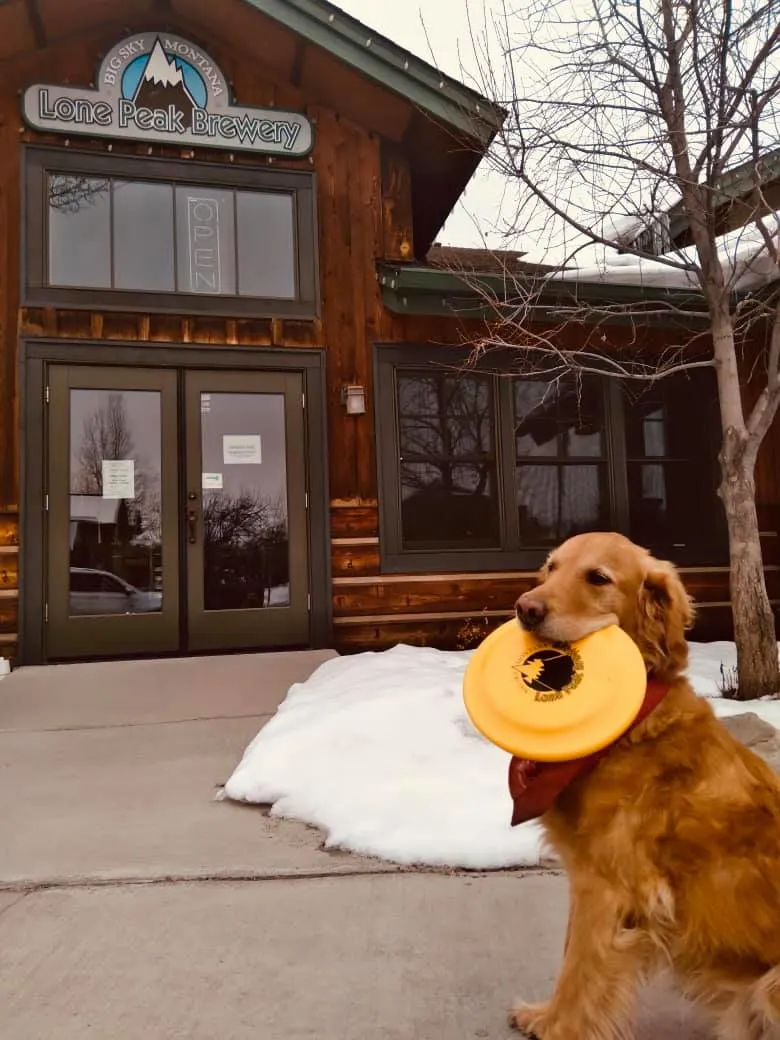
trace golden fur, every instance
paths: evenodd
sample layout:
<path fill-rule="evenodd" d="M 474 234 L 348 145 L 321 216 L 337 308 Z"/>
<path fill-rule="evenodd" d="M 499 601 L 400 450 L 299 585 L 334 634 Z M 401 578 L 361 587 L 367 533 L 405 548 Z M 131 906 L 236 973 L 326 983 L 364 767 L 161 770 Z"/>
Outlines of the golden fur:
<path fill-rule="evenodd" d="M 673 565 L 656 560 L 621 535 L 594 533 L 573 537 L 550 555 L 536 588 L 518 599 L 518 617 L 546 639 L 573 640 L 617 621 L 639 644 L 650 674 L 672 685 L 663 703 L 604 757 L 596 769 L 567 788 L 541 820 L 547 839 L 561 859 L 569 879 L 571 903 L 564 961 L 553 998 L 544 1005 L 520 1005 L 511 1012 L 510 1022 L 523 1033 L 544 1040 L 621 1040 L 632 1036 L 633 1001 L 638 982 L 661 968 L 672 968 L 681 990 L 711 1013 L 719 1040 L 766 1040 L 780 1036 L 780 783 L 769 767 L 730 735 L 682 675 L 687 663 L 686 630 L 693 620 L 692 606 Z"/>

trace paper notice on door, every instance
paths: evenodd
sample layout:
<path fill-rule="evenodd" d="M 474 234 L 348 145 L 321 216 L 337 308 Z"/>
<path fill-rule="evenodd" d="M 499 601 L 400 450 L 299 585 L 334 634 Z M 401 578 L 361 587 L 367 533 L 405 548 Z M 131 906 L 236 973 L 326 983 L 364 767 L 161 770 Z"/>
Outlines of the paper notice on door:
<path fill-rule="evenodd" d="M 223 435 L 223 461 L 225 465 L 236 464 L 262 464 L 261 438 L 259 435 Z"/>
<path fill-rule="evenodd" d="M 104 460 L 102 462 L 102 497 L 106 499 L 135 499 L 134 460 Z"/>
<path fill-rule="evenodd" d="M 215 473 L 202 473 L 202 490 L 223 490 L 223 475 L 220 471 Z"/>

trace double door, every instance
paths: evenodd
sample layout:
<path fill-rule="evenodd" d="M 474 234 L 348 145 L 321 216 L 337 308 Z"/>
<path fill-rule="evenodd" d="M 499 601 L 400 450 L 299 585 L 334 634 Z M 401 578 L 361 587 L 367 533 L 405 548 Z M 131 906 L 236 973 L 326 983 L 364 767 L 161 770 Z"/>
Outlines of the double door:
<path fill-rule="evenodd" d="M 45 646 L 48 659 L 304 646 L 309 643 L 309 572 L 303 382 L 300 373 L 51 365 L 48 375 Z"/>

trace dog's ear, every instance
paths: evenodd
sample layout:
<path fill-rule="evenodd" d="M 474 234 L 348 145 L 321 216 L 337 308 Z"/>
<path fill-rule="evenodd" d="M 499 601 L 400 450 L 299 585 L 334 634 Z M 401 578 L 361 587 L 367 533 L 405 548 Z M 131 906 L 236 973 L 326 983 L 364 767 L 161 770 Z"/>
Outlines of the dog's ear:
<path fill-rule="evenodd" d="M 637 636 L 637 642 L 650 672 L 660 679 L 674 679 L 687 666 L 688 654 L 686 632 L 693 624 L 695 614 L 693 604 L 675 568 L 671 563 L 650 559 L 643 583 L 639 592 Z"/>

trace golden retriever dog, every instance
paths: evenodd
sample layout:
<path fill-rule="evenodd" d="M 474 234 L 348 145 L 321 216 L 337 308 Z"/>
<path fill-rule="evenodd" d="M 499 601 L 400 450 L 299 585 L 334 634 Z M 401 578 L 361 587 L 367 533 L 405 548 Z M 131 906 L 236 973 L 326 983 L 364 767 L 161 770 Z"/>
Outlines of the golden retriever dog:
<path fill-rule="evenodd" d="M 693 607 L 674 567 L 613 532 L 575 536 L 551 553 L 540 574 L 540 584 L 516 601 L 518 622 L 547 641 L 573 641 L 616 622 L 638 643 L 650 676 L 669 685 L 669 691 L 655 710 L 604 754 L 593 771 L 578 778 L 560 794 L 539 822 L 567 872 L 570 889 L 569 925 L 563 963 L 552 1000 L 543 1004 L 517 1006 L 510 1014 L 511 1024 L 526 1036 L 546 1040 L 621 1040 L 632 1037 L 633 1002 L 638 983 L 662 968 L 671 969 L 682 992 L 710 1013 L 718 1040 L 766 1040 L 780 1036 L 780 783 L 769 767 L 730 735 L 684 677 L 688 656 L 686 632 L 693 620 Z"/>

